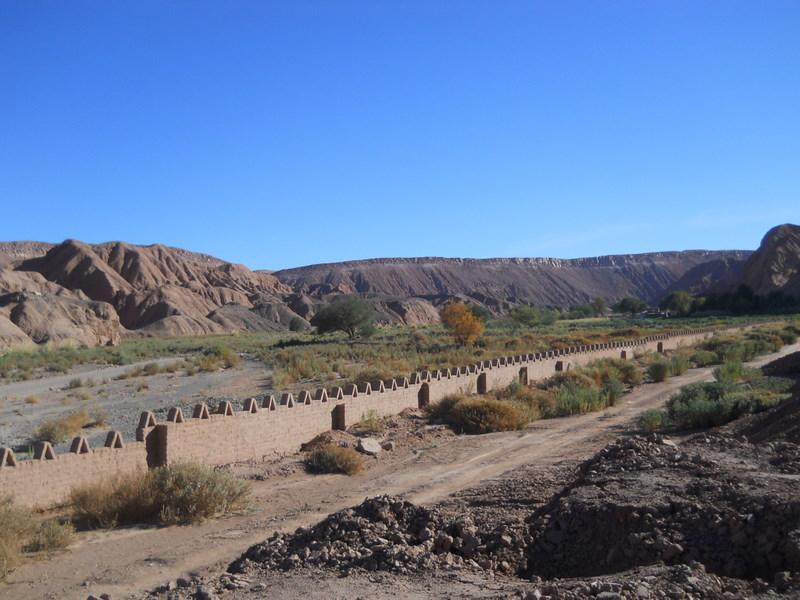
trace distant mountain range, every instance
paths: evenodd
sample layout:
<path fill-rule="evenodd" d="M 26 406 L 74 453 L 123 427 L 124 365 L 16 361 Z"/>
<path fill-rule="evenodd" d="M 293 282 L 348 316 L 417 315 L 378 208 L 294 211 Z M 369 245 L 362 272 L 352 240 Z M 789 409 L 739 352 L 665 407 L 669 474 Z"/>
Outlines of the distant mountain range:
<path fill-rule="evenodd" d="M 66 341 L 87 344 L 116 344 L 123 335 L 198 335 L 236 331 L 288 330 L 290 323 L 304 325 L 320 305 L 341 294 L 359 294 L 373 305 L 380 321 L 414 324 L 438 321 L 437 307 L 454 297 L 485 305 L 491 312 L 500 313 L 519 303 L 571 307 L 601 295 L 611 302 L 632 295 L 654 303 L 674 289 L 685 289 L 696 293 L 725 289 L 745 283 L 762 295 L 778 289 L 800 296 L 800 226 L 782 225 L 769 231 L 757 250 L 662 252 L 564 260 L 548 258 L 470 259 L 435 258 L 376 259 L 306 266 L 274 272 L 256 271 L 209 256 L 163 245 L 138 246 L 121 242 L 86 244 L 72 239 L 58 244 L 35 242 L 0 242 L 0 347 Z"/>

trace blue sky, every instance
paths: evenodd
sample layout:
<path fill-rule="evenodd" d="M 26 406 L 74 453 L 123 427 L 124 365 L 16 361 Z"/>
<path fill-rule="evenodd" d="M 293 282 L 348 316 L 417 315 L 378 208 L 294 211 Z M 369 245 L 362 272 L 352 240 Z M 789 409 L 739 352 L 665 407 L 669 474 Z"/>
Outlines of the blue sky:
<path fill-rule="evenodd" d="M 111 2 L 3 0 L 0 4 L 0 239 L 158 242 L 203 251 L 256 268 L 281 268 L 319 262 L 386 256 L 577 256 L 692 248 L 754 248 L 770 225 L 800 220 L 800 2 L 679 1 L 554 2 L 225 1 Z"/>

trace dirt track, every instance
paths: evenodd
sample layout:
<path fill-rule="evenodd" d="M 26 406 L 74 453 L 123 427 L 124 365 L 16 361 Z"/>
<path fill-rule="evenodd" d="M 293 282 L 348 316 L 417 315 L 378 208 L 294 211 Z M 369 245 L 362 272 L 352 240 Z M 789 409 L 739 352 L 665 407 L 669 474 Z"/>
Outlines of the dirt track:
<path fill-rule="evenodd" d="M 431 503 L 524 464 L 550 465 L 584 459 L 621 432 L 643 410 L 660 406 L 673 391 L 686 384 L 711 378 L 711 368 L 693 370 L 666 383 L 643 385 L 616 406 L 599 413 L 537 422 L 522 432 L 454 437 L 419 451 L 387 453 L 371 468 L 357 477 L 331 476 L 311 476 L 301 472 L 253 483 L 253 509 L 248 513 L 191 527 L 137 528 L 87 534 L 67 552 L 45 561 L 27 565 L 13 573 L 7 585 L 0 588 L 0 595 L 10 600 L 28 598 L 85 598 L 89 594 L 109 593 L 114 598 L 125 597 L 189 573 L 222 568 L 250 545 L 267 537 L 274 529 L 289 530 L 316 522 L 326 514 L 362 501 L 365 497 L 380 494 L 400 494 L 417 503 Z M 759 364 L 800 349 L 796 344 L 752 363 Z"/>

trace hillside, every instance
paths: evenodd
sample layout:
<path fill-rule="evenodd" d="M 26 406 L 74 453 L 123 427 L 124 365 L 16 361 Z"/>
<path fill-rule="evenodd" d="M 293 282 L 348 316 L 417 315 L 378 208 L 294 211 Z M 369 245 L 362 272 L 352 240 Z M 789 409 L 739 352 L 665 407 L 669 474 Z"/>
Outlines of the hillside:
<path fill-rule="evenodd" d="M 564 307 L 584 303 L 599 296 L 611 301 L 634 295 L 654 304 L 671 290 L 684 289 L 696 293 L 731 288 L 744 282 L 761 295 L 777 290 L 800 296 L 800 226 L 782 225 L 769 231 L 755 253 L 745 250 L 660 252 L 573 259 L 537 258 L 454 259 L 450 258 L 390 258 L 323 264 L 276 271 L 256 271 L 211 256 L 162 245 L 139 246 L 122 242 L 87 244 L 73 239 L 57 244 L 29 241 L 0 243 L 0 346 L 69 341 L 85 344 L 116 344 L 123 335 L 200 335 L 226 332 L 284 330 L 296 316 L 308 321 L 320 305 L 341 294 L 359 294 L 374 306 L 379 322 L 415 324 L 437 322 L 437 307 L 454 296 L 479 303 L 499 314 L 519 303 Z"/>
<path fill-rule="evenodd" d="M 159 245 L 142 247 L 119 242 L 91 245 L 72 239 L 57 245 L 31 243 L 3 244 L 0 274 L 0 338 L 8 345 L 69 341 L 87 344 L 114 344 L 129 330 L 162 335 L 198 335 L 231 331 L 285 329 L 294 314 L 284 303 L 283 296 L 292 291 L 274 277 L 208 256 Z"/>
<path fill-rule="evenodd" d="M 781 291 L 788 295 L 800 297 L 800 226 L 791 224 L 783 224 L 768 231 L 763 238 L 759 247 L 749 258 L 743 266 L 741 281 L 752 289 L 757 295 L 766 296 L 772 292 Z"/>
<path fill-rule="evenodd" d="M 686 251 L 607 256 L 567 260 L 546 258 L 484 259 L 413 258 L 407 259 L 378 259 L 316 265 L 273 272 L 280 281 L 300 292 L 315 296 L 338 292 L 435 299 L 450 296 L 469 296 L 495 309 L 521 302 L 541 305 L 566 306 L 584 303 L 598 296 L 616 300 L 628 295 L 651 301 L 658 301 L 667 290 L 693 269 L 712 262 L 737 263 L 749 257 L 748 251 Z"/>

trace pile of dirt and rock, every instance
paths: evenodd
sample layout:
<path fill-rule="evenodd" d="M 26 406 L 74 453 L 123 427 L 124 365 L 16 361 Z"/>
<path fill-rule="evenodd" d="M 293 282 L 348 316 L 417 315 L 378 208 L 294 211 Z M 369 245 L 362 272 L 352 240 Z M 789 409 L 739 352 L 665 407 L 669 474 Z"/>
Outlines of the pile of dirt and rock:
<path fill-rule="evenodd" d="M 797 495 L 797 481 L 777 471 L 747 443 L 723 444 L 719 438 L 700 436 L 680 446 L 657 436 L 647 439 L 635 437 L 616 442 L 584 464 L 581 476 L 545 507 L 530 518 L 530 536 L 534 540 L 527 552 L 527 574 L 550 577 L 578 577 L 614 573 L 637 566 L 663 562 L 669 564 L 701 563 L 712 573 L 738 578 L 770 580 L 785 571 L 800 571 L 800 499 Z"/>
<path fill-rule="evenodd" d="M 479 531 L 467 515 L 455 520 L 445 520 L 437 509 L 417 506 L 398 497 L 381 496 L 368 499 L 358 506 L 329 515 L 326 519 L 309 529 L 301 528 L 291 534 L 276 533 L 267 541 L 252 547 L 229 568 L 231 573 L 246 573 L 254 570 L 288 570 L 301 567 L 315 567 L 333 569 L 346 573 L 356 570 L 373 571 L 389 571 L 400 574 L 413 573 L 436 568 L 453 569 L 470 568 L 512 573 L 518 568 L 525 544 L 520 530 L 503 527 L 487 532 Z"/>

